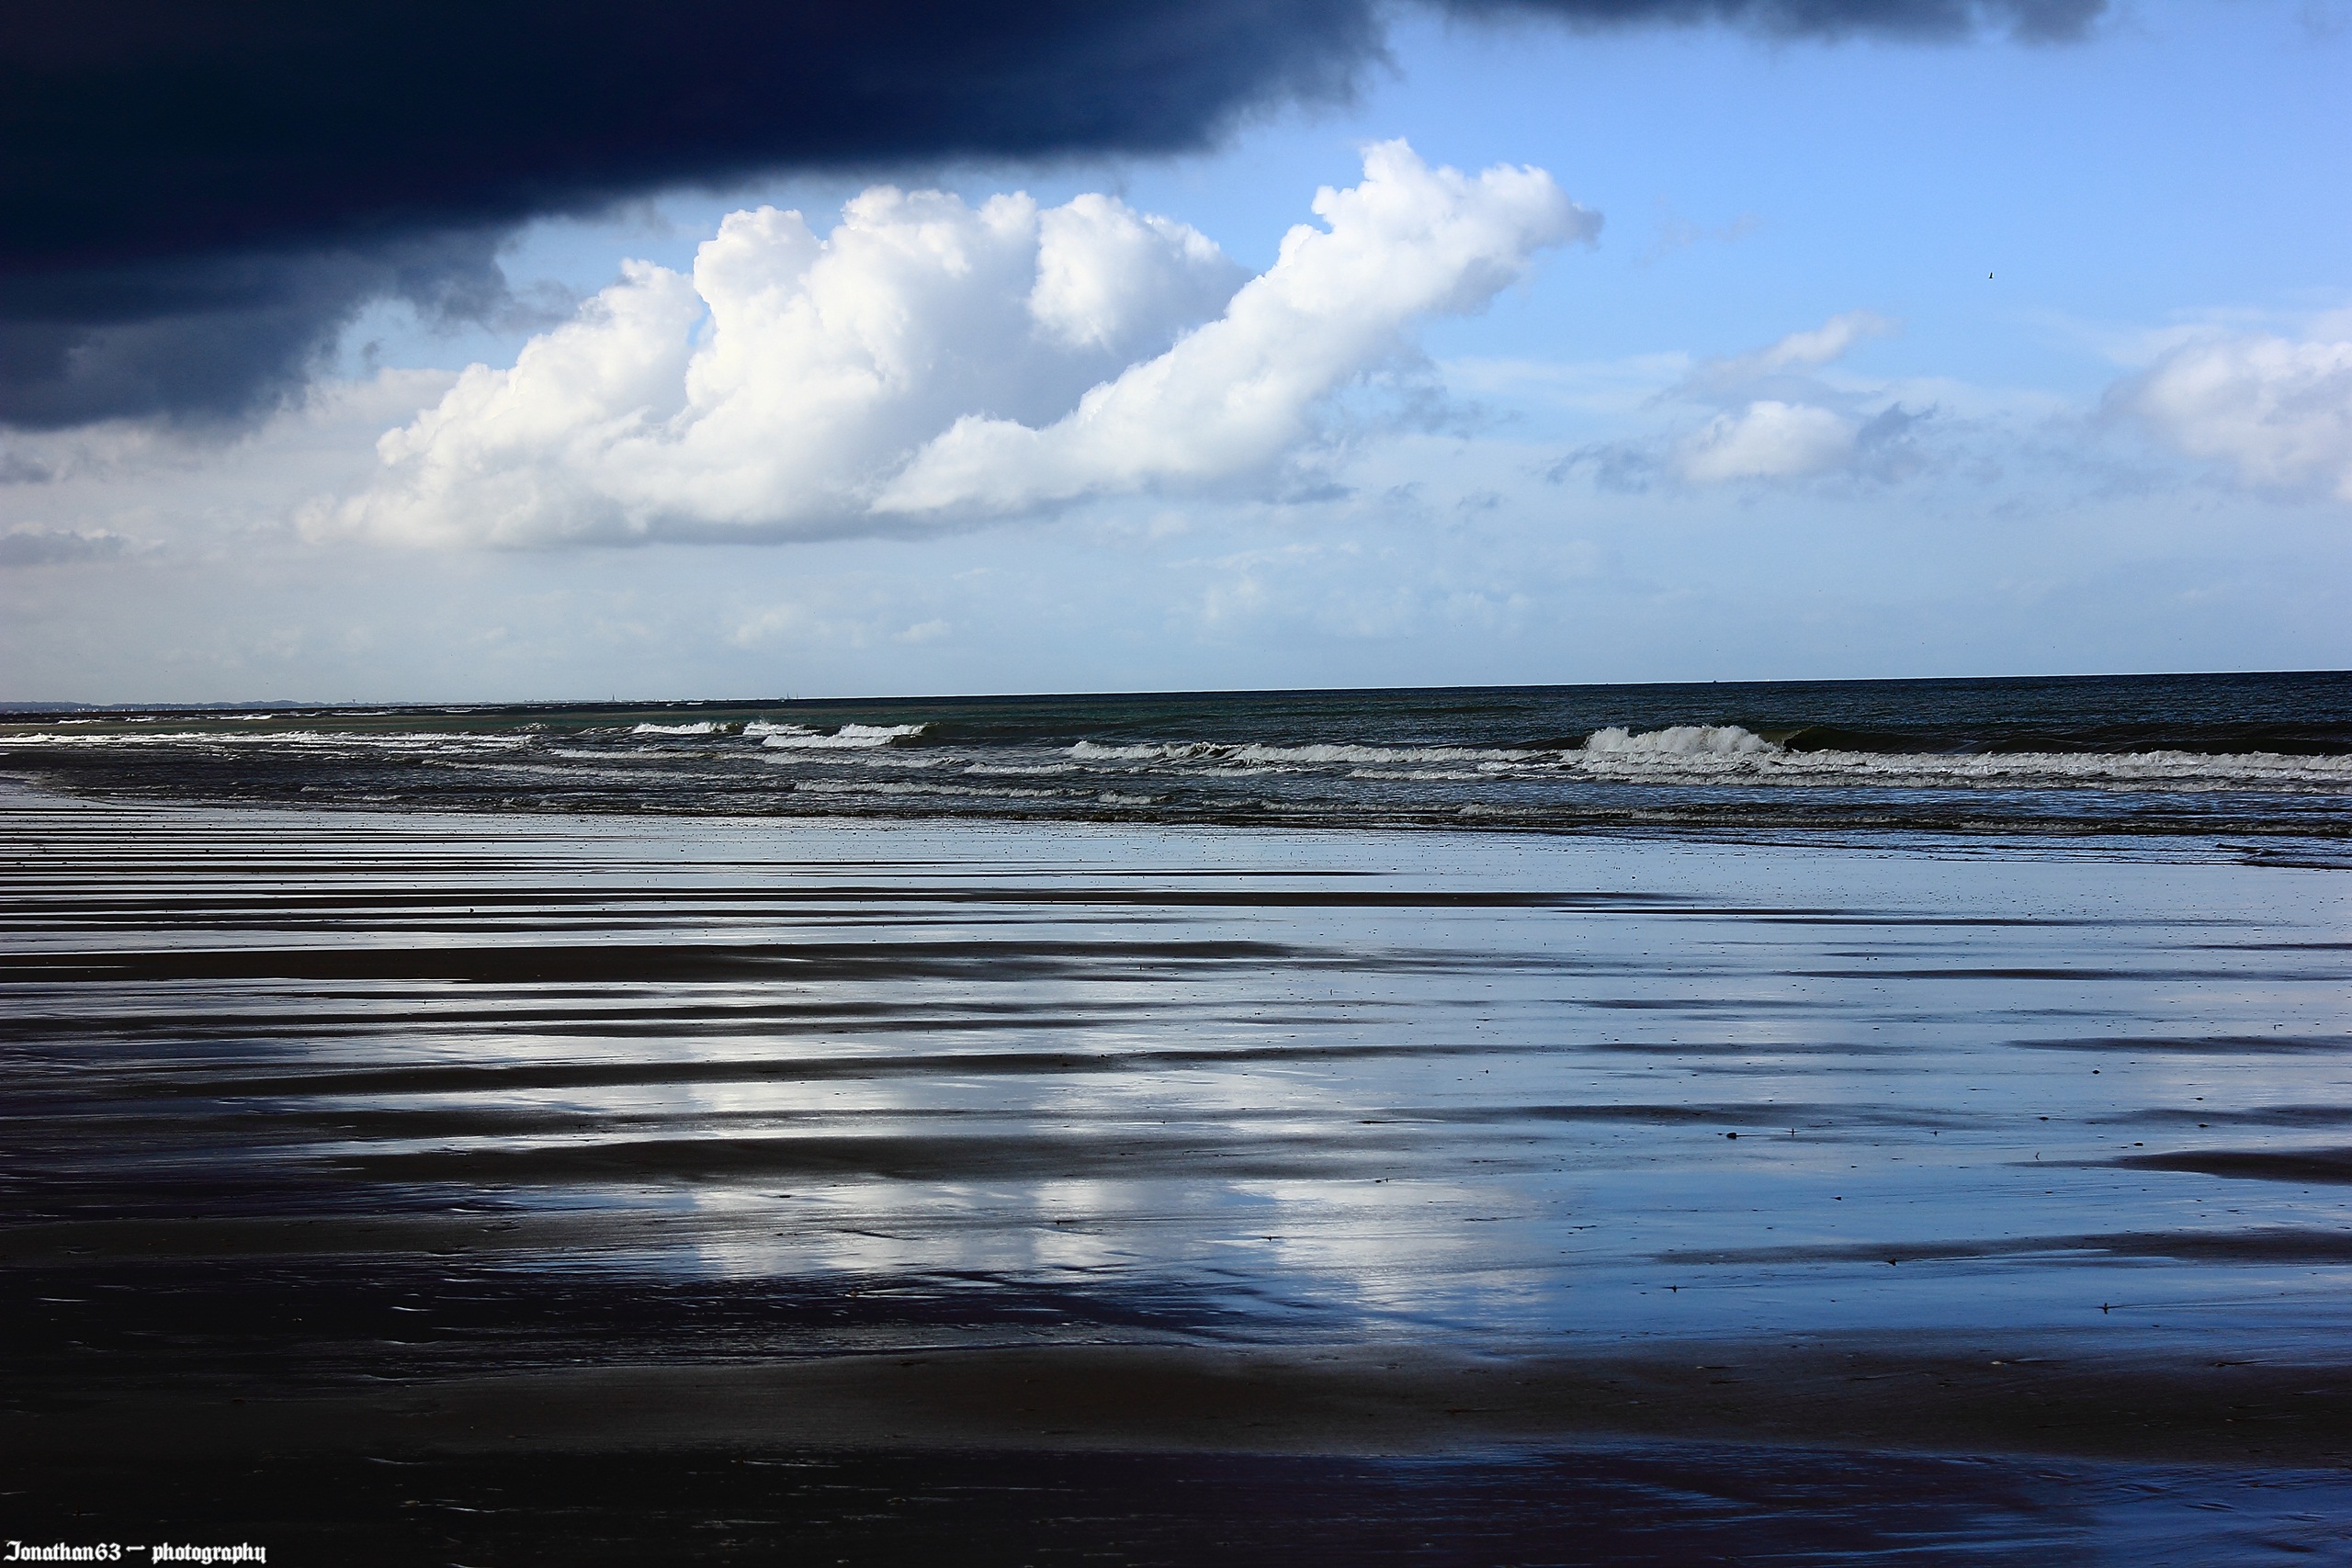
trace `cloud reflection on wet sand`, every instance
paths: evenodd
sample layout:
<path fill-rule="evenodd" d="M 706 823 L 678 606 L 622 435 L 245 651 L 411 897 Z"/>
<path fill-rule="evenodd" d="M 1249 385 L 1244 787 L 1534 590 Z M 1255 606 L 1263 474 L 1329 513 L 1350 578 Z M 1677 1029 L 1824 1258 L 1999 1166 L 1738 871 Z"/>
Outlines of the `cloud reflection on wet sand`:
<path fill-rule="evenodd" d="M 2134 1367 L 2249 1359 L 2328 1363 L 2352 1314 L 2341 1129 L 2352 1123 L 2343 874 L 2075 846 L 1791 845 L 1212 829 L 341 814 L 102 807 L 17 796 L 6 874 L 6 1274 L 27 1407 L 106 1384 L 172 1393 L 228 1375 L 316 1394 L 361 1376 L 402 1382 L 543 1374 L 583 1361 L 657 1367 L 879 1351 L 1083 1347 L 1283 1357 L 1384 1348 L 1536 1365 L 1715 1346 L 2044 1344 Z M 1511 1440 L 1627 1425 L 1573 1400 L 1507 1424 Z"/>

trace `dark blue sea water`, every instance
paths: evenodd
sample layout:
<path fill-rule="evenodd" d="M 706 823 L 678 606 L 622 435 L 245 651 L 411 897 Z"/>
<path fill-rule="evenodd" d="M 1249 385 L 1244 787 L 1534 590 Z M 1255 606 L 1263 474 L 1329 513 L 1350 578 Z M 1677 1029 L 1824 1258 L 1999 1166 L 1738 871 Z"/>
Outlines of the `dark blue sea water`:
<path fill-rule="evenodd" d="M 1537 829 L 1889 829 L 2345 835 L 2352 815 L 2352 672 L 1787 683 L 1783 682 L 618 705 L 531 705 L 20 714 L 0 719 L 0 771 L 53 787 L 113 796 L 473 809 Z"/>

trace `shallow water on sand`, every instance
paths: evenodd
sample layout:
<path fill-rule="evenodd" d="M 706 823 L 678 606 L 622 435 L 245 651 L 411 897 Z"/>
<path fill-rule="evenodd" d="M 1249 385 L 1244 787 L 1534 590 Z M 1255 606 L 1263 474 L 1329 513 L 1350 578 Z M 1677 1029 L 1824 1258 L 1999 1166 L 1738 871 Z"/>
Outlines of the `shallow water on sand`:
<path fill-rule="evenodd" d="M 1772 1564 L 1791 1568 L 1869 1564 L 2113 1565 L 2343 1562 L 2352 1482 L 2320 1473 L 2220 1476 L 2153 1467 L 1655 1444 L 1458 1454 L 1438 1458 L 1033 1452 L 998 1454 L 597 1455 L 413 1461 L 341 1469 L 309 1460 L 280 1468 L 266 1490 L 231 1466 L 197 1462 L 173 1473 L 148 1515 L 175 1539 L 268 1539 L 271 1562 L 548 1562 L 560 1540 L 565 1561 L 906 1562 L 1056 1565 L 1334 1565 Z M 62 1528 L 107 1516 L 109 1477 L 67 1478 Z"/>
<path fill-rule="evenodd" d="M 939 1302 L 1037 1334 L 1118 1325 L 1250 1339 L 1444 1334 L 1493 1341 L 1886 1327 L 2059 1327 L 2292 1338 L 2341 1330 L 2352 1310 L 2352 1065 L 2346 883 L 2341 873 L 2128 855 L 1392 835 L 148 812 L 18 807 L 6 904 L 11 1247 L 293 1254 L 333 1249 L 313 1221 L 366 1219 L 492 1269 L 614 1270 L 864 1290 L 854 1329 L 810 1325 L 816 1338 L 928 1335 Z"/>
<path fill-rule="evenodd" d="M 2053 1354 L 2153 1367 L 2338 1363 L 2352 1316 L 2352 884 L 2340 870 L 2234 862 L 2211 846 L 1848 839 L 1786 843 L 1043 825 L 337 813 L 101 805 L 16 795 L 0 862 L 0 1325 L 22 1427 L 111 1390 L 334 1392 L 593 1366 L 777 1364 L 850 1353 L 1129 1348 L 1456 1356 L 1476 1373 L 1595 1347 L 1928 1345 L 2003 1376 Z M 1947 1524 L 1890 1525 L 1907 1461 L 1883 1458 L 1838 1508 L 1885 1505 L 1849 1552 L 1827 1516 L 1780 1561 L 1892 1561 L 1948 1549 L 2009 1562 L 2041 1540 L 2114 1553 L 2264 1483 L 2219 1472 L 1997 1470 Z M 2181 1562 L 2343 1548 L 2340 1479 L 2301 1470 Z M 1465 1496 L 1528 1465 L 1567 1465 L 1604 1492 L 1657 1458 L 1464 1460 Z M 1751 1502 L 1818 1464 L 1681 1459 Z M 1663 1528 L 1731 1517 L 1652 1486 Z M 1396 1426 L 1331 1451 L 1385 1450 Z M 1444 1416 L 1496 1408 L 1439 1392 Z"/>

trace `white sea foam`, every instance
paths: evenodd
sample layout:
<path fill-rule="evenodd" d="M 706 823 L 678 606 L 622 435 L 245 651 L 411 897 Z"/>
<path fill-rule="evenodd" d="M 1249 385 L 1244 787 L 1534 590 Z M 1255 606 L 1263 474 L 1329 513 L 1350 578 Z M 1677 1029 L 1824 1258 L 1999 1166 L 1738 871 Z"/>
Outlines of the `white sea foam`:
<path fill-rule="evenodd" d="M 1643 734 L 1602 730 L 1584 750 L 1562 754 L 1565 768 L 1582 776 L 1613 782 L 1668 784 L 1725 783 L 1825 787 L 2047 789 L 2103 788 L 2119 790 L 2337 792 L 2352 787 L 2352 756 L 2290 756 L 2273 753 L 2206 754 L 2167 750 L 2122 753 L 2025 752 L 1962 754 L 1879 753 L 1845 750 L 1790 751 L 1734 727 L 1717 729 L 1681 727 Z"/>
<path fill-rule="evenodd" d="M 771 766 L 792 767 L 820 765 L 841 768 L 861 767 L 870 760 L 861 751 L 820 749 L 791 748 L 774 753 L 762 752 L 756 760 Z"/>
<path fill-rule="evenodd" d="M 286 748 L 300 750 L 330 750 L 362 754 L 376 752 L 458 753 L 518 750 L 531 745 L 530 737 L 512 734 L 341 733 L 297 730 L 269 731 L 184 730 L 146 730 L 130 734 L 62 734 L 42 731 L 6 737 L 6 745 L 46 745 L 81 748 L 181 746 L 250 749 Z"/>
<path fill-rule="evenodd" d="M 873 749 L 922 734 L 926 727 L 921 724 L 885 726 L 845 724 L 830 733 L 794 724 L 753 720 L 744 726 L 744 736 L 758 738 L 766 747 L 793 750 Z"/>
<path fill-rule="evenodd" d="M 681 761 L 675 750 L 649 745 L 626 749 L 579 750 L 548 746 L 542 754 L 560 760 L 605 765 L 607 769 L 633 770 L 629 776 L 642 778 L 650 773 L 666 773 Z"/>
<path fill-rule="evenodd" d="M 575 762 L 558 764 L 503 761 L 482 762 L 458 758 L 443 761 L 439 765 L 454 770 L 487 774 L 500 780 L 542 777 L 575 784 L 592 780 L 641 786 L 648 777 L 642 770 L 612 764 L 616 761 L 626 763 L 627 756 L 617 759 L 607 753 L 577 754 L 595 757 L 599 765 L 584 765 Z"/>
<path fill-rule="evenodd" d="M 2290 756 L 2272 753 L 2203 754 L 2167 750 L 2120 753 L 2029 752 L 1955 755 L 1884 753 L 1845 750 L 1792 751 L 1742 727 L 1684 725 L 1641 731 L 1613 726 L 1594 732 L 1581 747 L 1566 750 L 1384 747 L 1333 744 L 1283 746 L 1197 741 L 1108 745 L 1080 741 L 1067 753 L 1080 763 L 1176 764 L 1175 772 L 1220 776 L 1332 768 L 1361 780 L 1436 783 L 1568 777 L 1624 784 L 1776 785 L 1865 788 L 2113 789 L 2117 790 L 2339 792 L 2352 787 L 2352 756 Z"/>
<path fill-rule="evenodd" d="M 1380 782 L 1427 782 L 1477 783 L 1497 776 L 1497 772 L 1483 767 L 1479 772 L 1465 772 L 1437 769 L 1366 768 L 1351 770 L 1346 776 L 1352 779 Z"/>
<path fill-rule="evenodd" d="M 708 735 L 720 732 L 724 727 L 715 722 L 696 722 L 685 724 L 666 726 L 650 723 L 639 723 L 629 732 L 634 735 L 675 736 L 691 736 Z"/>
<path fill-rule="evenodd" d="M 1332 766 L 1461 762 L 1516 762 L 1541 757 L 1544 753 L 1514 749 L 1428 748 L 1393 748 L 1342 744 L 1278 746 L 1257 744 L 1224 744 L 1202 741 L 1111 746 L 1081 740 L 1069 749 L 1069 754 L 1080 760 L 1121 761 L 1192 761 L 1272 766 Z"/>
<path fill-rule="evenodd" d="M 1159 743 L 1111 746 L 1082 740 L 1069 748 L 1069 756 L 1083 761 L 1139 761 L 1184 760 L 1215 756 L 1223 749 L 1208 742 Z"/>
<path fill-rule="evenodd" d="M 1510 749 L 1435 748 L 1387 748 L 1354 745 L 1320 744 L 1295 747 L 1248 745 L 1233 749 L 1229 756 L 1239 761 L 1314 766 L 1487 762 L 1514 762 L 1532 759 L 1539 753 Z"/>
<path fill-rule="evenodd" d="M 1057 791 L 1010 787 L 977 787 L 920 782 L 891 782 L 835 779 L 809 781 L 798 786 L 802 793 L 847 795 L 924 795 L 971 798 L 1050 798 L 1061 793 Z"/>
<path fill-rule="evenodd" d="M 1587 754 L 1613 753 L 1732 756 L 1781 754 L 1784 749 L 1738 726 L 1675 726 L 1653 731 L 1634 732 L 1614 726 L 1592 733 L 1581 750 Z"/>

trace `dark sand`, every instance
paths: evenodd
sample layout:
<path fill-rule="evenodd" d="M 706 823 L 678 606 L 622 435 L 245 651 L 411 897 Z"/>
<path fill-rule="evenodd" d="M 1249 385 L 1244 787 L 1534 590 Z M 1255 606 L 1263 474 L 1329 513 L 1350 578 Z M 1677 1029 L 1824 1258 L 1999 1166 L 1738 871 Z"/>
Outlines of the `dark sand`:
<path fill-rule="evenodd" d="M 0 1249 L 6 1538 L 269 1543 L 274 1562 L 775 1561 L 2352 1562 L 2352 1002 L 2343 873 L 2235 863 L 2213 848 L 1860 841 L 1775 847 L 1589 839 L 210 811 L 83 805 L 22 795 L 6 806 Z"/>

